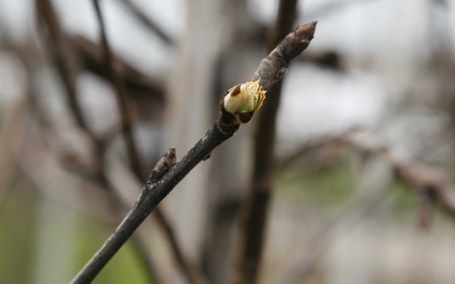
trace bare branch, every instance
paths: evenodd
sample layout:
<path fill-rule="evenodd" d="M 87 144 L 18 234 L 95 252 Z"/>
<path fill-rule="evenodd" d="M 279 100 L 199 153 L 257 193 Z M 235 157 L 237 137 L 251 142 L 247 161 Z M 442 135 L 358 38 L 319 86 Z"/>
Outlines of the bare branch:
<path fill-rule="evenodd" d="M 133 97 L 137 94 L 145 94 L 153 100 L 155 104 L 165 104 L 165 92 L 162 85 L 158 80 L 145 75 L 139 70 L 128 63 L 121 57 L 117 54 L 111 54 L 113 65 L 124 84 L 129 92 L 130 96 Z M 109 73 L 103 61 L 103 55 L 101 52 L 101 47 L 86 37 L 80 36 L 68 36 L 68 41 L 81 60 L 81 66 L 94 73 L 110 81 Z"/>
<path fill-rule="evenodd" d="M 426 230 L 430 224 L 432 216 L 432 208 L 429 206 L 439 203 L 443 212 L 455 221 L 455 186 L 449 182 L 444 173 L 435 168 L 422 165 L 418 163 L 405 162 L 392 152 L 392 150 L 385 146 L 380 144 L 371 137 L 364 137 L 361 139 L 355 136 L 353 132 L 349 132 L 332 136 L 328 136 L 304 144 L 295 151 L 281 159 L 280 166 L 288 166 L 299 158 L 316 148 L 338 147 L 342 146 L 366 156 L 373 157 L 381 157 L 384 161 L 388 163 L 396 178 L 401 180 L 408 185 L 418 196 L 420 204 L 419 211 L 420 224 Z M 352 221 L 368 213 L 373 205 L 377 204 L 386 192 L 382 190 L 365 196 L 365 200 L 359 203 L 364 209 L 351 211 L 347 214 L 342 214 L 321 231 L 314 239 L 310 255 L 297 254 L 298 258 L 294 260 L 288 270 L 285 271 L 283 279 L 280 283 L 301 283 L 303 280 L 315 267 L 319 258 L 328 247 L 334 236 L 334 232 L 345 224 L 352 224 Z M 286 158 L 291 156 L 294 155 L 293 159 Z M 356 209 L 358 206 L 349 206 Z"/>
<path fill-rule="evenodd" d="M 173 45 L 174 43 L 172 38 L 162 30 L 156 22 L 151 18 L 144 14 L 145 13 L 130 0 L 121 0 L 121 1 L 130 12 L 137 17 L 138 20 L 149 30 L 153 33 L 157 35 L 165 44 L 169 45 Z"/>
<path fill-rule="evenodd" d="M 67 93 L 68 104 L 74 115 L 77 125 L 92 137 L 95 135 L 89 127 L 84 115 L 77 96 L 76 87 L 76 75 L 74 71 L 74 61 L 68 56 L 73 53 L 68 52 L 68 46 L 64 40 L 64 34 L 54 9 L 48 0 L 36 0 L 36 5 L 39 21 L 43 24 L 39 25 L 43 32 L 43 34 L 47 34 L 49 39 L 45 41 L 49 54 L 57 68 Z"/>
<path fill-rule="evenodd" d="M 46 28 L 49 35 L 49 40 L 47 45 L 50 55 L 58 69 L 65 88 L 68 101 L 69 108 L 76 120 L 78 125 L 85 133 L 89 137 L 93 147 L 92 151 L 94 155 L 94 173 L 88 173 L 92 179 L 112 193 L 111 206 L 118 215 L 125 206 L 121 201 L 120 197 L 110 187 L 105 172 L 104 158 L 105 148 L 104 140 L 97 136 L 95 132 L 91 130 L 85 117 L 78 99 L 76 85 L 77 71 L 71 61 L 70 57 L 73 53 L 69 52 L 64 31 L 61 27 L 59 20 L 51 3 L 47 0 L 37 0 L 37 10 L 39 18 Z M 148 276 L 153 282 L 158 282 L 156 269 L 154 267 L 154 263 L 150 256 L 145 253 L 143 244 L 139 238 L 134 238 L 133 245 L 136 249 L 139 256 L 145 265 Z"/>
<path fill-rule="evenodd" d="M 87 283 L 94 279 L 107 263 L 129 238 L 144 220 L 181 180 L 200 162 L 205 158 L 220 144 L 229 138 L 236 132 L 240 125 L 239 118 L 227 112 L 222 107 L 218 118 L 204 135 L 176 166 L 171 169 L 167 174 L 156 183 L 148 182 L 143 186 L 141 194 L 136 203 L 116 230 L 75 277 L 71 283 Z M 268 91 L 277 83 L 280 77 L 272 72 L 279 72 L 285 69 L 291 60 L 307 47 L 314 33 L 316 22 L 312 22 L 299 27 L 287 36 L 263 61 L 255 74 L 268 74 L 260 79 L 262 85 L 267 86 L 264 90 Z M 271 71 L 263 70 L 270 67 Z"/>
<path fill-rule="evenodd" d="M 330 137 L 325 137 L 319 142 L 316 141 L 303 145 L 294 152 L 296 154 L 300 153 L 303 154 L 309 151 L 308 147 L 311 149 L 318 146 L 339 145 L 349 147 L 352 149 L 368 155 L 380 155 L 384 156 L 394 171 L 396 177 L 404 182 L 418 194 L 422 194 L 426 195 L 425 199 L 430 199 L 439 203 L 443 212 L 455 220 L 455 186 L 450 181 L 445 172 L 437 168 L 421 164 L 417 162 L 411 162 L 400 159 L 389 147 L 379 144 L 371 137 L 367 137 L 363 139 L 355 138 L 354 133 L 344 133 L 346 134 L 337 135 Z M 281 159 L 281 166 L 290 163 L 299 158 L 295 156 L 291 161 L 286 158 Z"/>

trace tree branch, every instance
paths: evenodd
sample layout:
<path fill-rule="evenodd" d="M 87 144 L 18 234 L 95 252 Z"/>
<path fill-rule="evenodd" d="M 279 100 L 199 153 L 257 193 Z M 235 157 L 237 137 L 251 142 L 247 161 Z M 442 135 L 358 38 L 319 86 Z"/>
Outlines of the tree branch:
<path fill-rule="evenodd" d="M 272 53 L 280 56 L 273 56 L 268 60 L 263 60 L 260 66 L 263 66 L 257 74 L 260 78 L 273 78 L 276 82 L 275 87 L 267 86 L 268 91 L 268 100 L 264 106 L 264 110 L 259 115 L 256 126 L 256 131 L 254 137 L 253 170 L 251 183 L 241 217 L 238 258 L 236 262 L 237 268 L 233 281 L 237 283 L 256 283 L 263 247 L 265 229 L 270 197 L 272 189 L 273 160 L 275 143 L 276 121 L 281 95 L 282 75 L 284 71 L 276 67 L 276 63 L 290 55 L 294 56 L 300 53 L 284 54 L 285 49 L 275 48 Z M 291 29 L 296 16 L 297 0 L 281 0 L 275 25 L 270 35 L 269 44 L 269 50 L 273 48 Z M 301 50 L 307 47 L 314 32 L 316 22 L 312 22 L 305 32 L 308 40 Z"/>
<path fill-rule="evenodd" d="M 165 103 L 165 92 L 162 85 L 158 80 L 145 75 L 141 71 L 127 63 L 123 58 L 118 55 L 111 54 L 113 65 L 127 89 L 132 98 L 135 94 L 145 94 L 153 100 L 153 102 L 161 105 Z M 69 35 L 68 37 L 68 41 L 77 54 L 83 67 L 93 73 L 110 81 L 109 75 L 103 60 L 103 55 L 101 52 L 101 47 L 86 37 L 81 36 Z"/>
<path fill-rule="evenodd" d="M 107 263 L 129 238 L 144 220 L 179 182 L 201 161 L 207 158 L 210 153 L 220 144 L 229 138 L 236 132 L 240 125 L 239 118 L 235 115 L 228 113 L 222 106 L 218 118 L 209 129 L 203 138 L 202 137 L 178 164 L 174 167 L 161 179 L 156 184 L 149 181 L 143 186 L 141 194 L 136 203 L 115 231 L 75 277 L 71 283 L 87 283 L 94 279 Z M 299 27 L 287 36 L 261 63 L 256 73 L 259 77 L 261 83 L 267 91 L 277 83 L 290 61 L 307 47 L 314 33 L 316 22 L 312 22 Z"/>
<path fill-rule="evenodd" d="M 38 16 L 38 20 L 43 24 L 39 27 L 43 27 L 43 34 L 47 34 L 47 35 L 51 42 L 45 40 L 49 54 L 56 66 L 59 72 L 58 72 L 64 84 L 67 95 L 68 103 L 70 108 L 73 112 L 77 125 L 91 136 L 95 135 L 89 127 L 84 115 L 77 96 L 76 87 L 76 75 L 73 71 L 74 63 L 76 63 L 69 58 L 68 46 L 64 40 L 64 34 L 54 9 L 49 1 L 50 0 L 36 0 L 36 5 Z"/>
<path fill-rule="evenodd" d="M 45 41 L 51 57 L 58 69 L 65 88 L 69 108 L 78 125 L 85 133 L 91 141 L 95 167 L 92 170 L 94 171 L 93 176 L 97 183 L 112 194 L 112 199 L 110 204 L 115 213 L 119 215 L 122 209 L 126 207 L 122 200 L 110 186 L 105 173 L 104 157 L 105 149 L 105 140 L 97 135 L 89 126 L 78 99 L 76 84 L 77 71 L 69 58 L 73 53 L 68 51 L 67 38 L 59 22 L 59 20 L 52 4 L 47 0 L 38 0 L 36 3 L 37 7 L 38 19 L 43 23 L 47 30 L 49 40 Z M 145 246 L 140 238 L 134 238 L 133 245 L 139 257 L 143 262 L 147 272 L 149 279 L 155 283 L 159 283 L 153 259 L 143 250 Z"/>
<path fill-rule="evenodd" d="M 173 39 L 160 28 L 158 24 L 149 17 L 143 13 L 143 11 L 138 7 L 130 0 L 121 0 L 121 1 L 124 5 L 132 14 L 136 16 L 139 21 L 149 30 L 159 37 L 164 43 L 170 46 L 172 46 L 174 43 Z"/>
<path fill-rule="evenodd" d="M 331 136 L 327 136 L 304 143 L 294 151 L 284 156 L 279 164 L 279 167 L 288 167 L 308 153 L 317 149 L 325 151 L 330 147 L 340 148 L 340 146 L 356 152 L 368 157 L 381 157 L 384 161 L 388 163 L 395 176 L 393 177 L 403 181 L 410 189 L 414 191 L 418 198 L 425 198 L 417 201 L 424 202 L 424 208 L 418 208 L 420 221 L 426 230 L 432 217 L 424 215 L 432 213 L 430 206 L 439 203 L 443 212 L 451 219 L 455 221 L 455 186 L 449 182 L 444 173 L 438 169 L 413 162 L 406 162 L 399 158 L 390 148 L 380 144 L 371 137 L 362 137 L 365 139 L 360 139 L 356 137 L 355 132 L 349 132 Z M 345 223 L 352 223 L 352 217 L 357 216 L 349 213 L 349 215 L 341 214 L 331 224 L 336 224 L 323 229 L 314 239 L 314 245 L 310 244 L 311 250 L 311 254 L 303 256 L 302 252 L 297 251 L 295 259 L 289 268 L 283 275 L 284 276 L 280 283 L 301 283 L 308 274 L 312 272 L 316 265 L 319 258 L 328 247 L 330 242 L 334 240 L 334 229 Z M 365 205 L 364 209 L 351 211 L 353 213 L 363 215 L 369 211 L 371 206 L 379 202 L 381 197 L 379 194 L 383 194 L 387 191 L 378 191 L 377 194 L 365 195 L 366 200 L 371 201 L 359 203 Z M 382 176 L 375 186 L 384 182 Z M 356 206 L 350 206 L 347 208 L 356 208 Z M 344 218 L 350 216 L 345 222 Z"/>
<path fill-rule="evenodd" d="M 289 160 L 290 154 L 281 160 L 281 166 L 287 166 L 291 164 L 304 154 L 313 149 L 321 146 L 336 145 L 343 145 L 365 154 L 372 155 L 382 155 L 390 165 L 395 173 L 395 177 L 401 180 L 405 183 L 418 194 L 430 195 L 430 199 L 439 203 L 443 212 L 455 221 L 455 187 L 447 177 L 447 174 L 437 168 L 414 162 L 405 161 L 401 159 L 388 147 L 377 143 L 371 136 L 364 139 L 355 138 L 354 133 L 347 133 L 330 137 L 325 137 L 320 141 L 315 141 L 303 145 L 293 152 L 293 155 L 298 155 Z"/>

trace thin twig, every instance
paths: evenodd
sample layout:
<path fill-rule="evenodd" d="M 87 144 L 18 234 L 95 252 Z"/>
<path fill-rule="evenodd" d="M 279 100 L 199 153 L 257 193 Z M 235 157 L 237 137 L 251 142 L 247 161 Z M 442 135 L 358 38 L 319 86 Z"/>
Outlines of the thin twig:
<path fill-rule="evenodd" d="M 445 172 L 437 168 L 416 162 L 405 161 L 397 156 L 389 147 L 380 144 L 371 137 L 365 137 L 361 139 L 355 137 L 354 133 L 346 133 L 339 135 L 335 135 L 331 137 L 324 137 L 319 143 L 315 141 L 311 143 L 302 145 L 294 153 L 294 155 L 299 153 L 304 154 L 308 151 L 307 147 L 313 148 L 318 145 L 322 146 L 335 145 L 345 146 L 368 155 L 383 155 L 394 171 L 396 177 L 405 183 L 418 194 L 430 195 L 431 199 L 440 204 L 443 212 L 455 221 L 455 186 L 450 181 Z M 281 166 L 295 161 L 300 157 L 293 157 L 292 161 L 287 158 L 281 159 Z M 287 157 L 292 155 L 285 155 Z"/>
<path fill-rule="evenodd" d="M 348 133 L 331 137 L 325 137 L 318 143 L 313 143 L 302 145 L 297 152 L 303 153 L 307 152 L 304 148 L 314 149 L 314 145 L 326 146 L 343 146 L 366 155 L 375 157 L 380 156 L 384 161 L 388 162 L 396 178 L 400 179 L 410 187 L 419 197 L 423 195 L 426 201 L 424 210 L 432 210 L 428 206 L 433 203 L 438 202 L 441 206 L 442 211 L 446 214 L 453 220 L 455 220 L 455 187 L 446 179 L 444 174 L 437 169 L 415 163 L 405 162 L 392 152 L 392 150 L 378 143 L 370 137 L 359 139 L 353 136 L 352 133 Z M 304 258 L 297 259 L 287 271 L 284 275 L 286 280 L 281 281 L 280 283 L 301 283 L 306 276 L 315 268 L 317 261 L 325 249 L 327 249 L 329 242 L 333 240 L 334 235 L 332 231 L 341 226 L 339 221 L 330 223 L 337 225 L 330 229 L 324 229 L 315 239 L 315 244 L 311 249 L 312 253 Z M 363 215 L 369 211 L 370 206 L 379 202 L 382 193 L 378 191 L 377 194 L 374 193 L 367 199 L 372 200 L 365 204 L 367 210 L 358 211 Z M 431 216 L 423 216 L 425 224 L 423 225 L 428 226 L 430 221 Z M 353 218 L 349 217 L 346 221 L 342 221 L 342 225 Z M 432 212 L 424 212 L 424 214 L 429 214 Z M 343 216 L 340 220 L 344 220 Z"/>
<path fill-rule="evenodd" d="M 371 155 L 383 155 L 391 165 L 397 178 L 405 182 L 413 190 L 418 194 L 424 192 L 431 195 L 431 199 L 439 203 L 443 212 L 448 215 L 451 219 L 455 220 L 455 187 L 449 180 L 444 172 L 437 168 L 414 162 L 405 161 L 394 154 L 392 150 L 384 146 L 371 143 L 372 139 L 360 141 L 348 136 L 341 136 L 336 140 L 337 142 L 362 151 Z"/>
<path fill-rule="evenodd" d="M 290 264 L 284 271 L 279 282 L 287 284 L 302 283 L 314 273 L 320 260 L 330 247 L 336 241 L 338 236 L 351 229 L 363 219 L 369 216 L 373 210 L 377 209 L 391 191 L 391 185 L 394 181 L 393 172 L 390 167 L 382 168 L 384 164 L 385 158 L 369 155 L 364 158 L 368 162 L 362 170 L 361 178 L 358 183 L 357 188 L 358 194 L 339 211 L 333 219 L 322 226 L 314 236 L 310 237 L 306 244 L 295 249 L 292 253 Z M 377 171 L 377 165 L 381 166 L 381 172 Z M 375 178 L 371 180 L 371 174 L 373 170 Z"/>
<path fill-rule="evenodd" d="M 139 155 L 137 146 L 134 138 L 133 117 L 132 105 L 128 97 L 127 92 L 122 80 L 120 80 L 112 61 L 111 49 L 109 45 L 105 28 L 104 18 L 97 0 L 93 0 L 96 14 L 99 25 L 99 29 L 101 40 L 101 46 L 103 53 L 105 67 L 108 73 L 108 77 L 112 83 L 115 91 L 117 104 L 120 113 L 122 129 L 122 133 L 126 148 L 129 161 L 134 173 L 141 173 L 142 177 L 142 162 Z"/>
<path fill-rule="evenodd" d="M 38 25 L 41 27 L 46 27 L 42 34 L 47 34 L 52 43 L 47 44 L 47 49 L 59 72 L 58 72 L 64 84 L 67 94 L 68 103 L 74 114 L 76 122 L 79 127 L 87 132 L 90 136 L 94 136 L 93 132 L 89 127 L 85 118 L 76 93 L 76 74 L 72 71 L 73 63 L 69 57 L 68 47 L 64 40 L 63 30 L 62 29 L 54 9 L 49 1 L 50 0 L 36 0 L 36 6 L 38 14 L 38 20 L 45 25 Z"/>
<path fill-rule="evenodd" d="M 114 66 L 112 60 L 112 53 L 108 41 L 104 19 L 98 0 L 93 0 L 93 2 L 100 30 L 101 42 L 107 73 L 115 89 L 118 108 L 119 108 L 122 121 L 122 132 L 126 148 L 129 161 L 134 174 L 142 182 L 147 182 L 147 178 L 142 161 L 139 156 L 139 152 L 135 138 L 132 119 L 132 108 L 127 95 L 127 91 Z M 156 208 L 154 216 L 162 231 L 166 237 L 174 259 L 179 268 L 190 284 L 202 283 L 201 277 L 194 266 L 186 257 L 183 252 L 170 221 L 162 209 Z"/>
<path fill-rule="evenodd" d="M 171 169 L 159 182 L 155 183 L 148 182 L 143 186 L 141 194 L 136 203 L 116 230 L 74 278 L 72 283 L 86 283 L 92 281 L 114 255 L 124 244 L 144 220 L 181 180 L 200 162 L 208 156 L 215 148 L 233 135 L 239 127 L 239 118 L 227 112 L 222 107 L 218 118 L 204 135 L 176 166 Z M 260 79 L 260 83 L 267 91 L 276 84 L 283 75 L 289 62 L 306 48 L 313 36 L 316 24 L 316 22 L 312 22 L 299 27 L 287 36 L 261 63 L 256 73 L 256 77 Z"/>
<path fill-rule="evenodd" d="M 65 88 L 68 101 L 69 109 L 76 120 L 78 125 L 85 133 L 89 138 L 92 144 L 95 164 L 94 175 L 97 181 L 102 185 L 107 185 L 108 183 L 105 171 L 104 159 L 105 147 L 103 140 L 92 131 L 85 117 L 81 106 L 77 96 L 76 81 L 77 72 L 68 58 L 72 53 L 68 51 L 65 41 L 66 37 L 60 24 L 56 13 L 51 3 L 47 0 L 37 0 L 36 5 L 39 19 L 44 23 L 51 41 L 47 45 L 50 55 L 57 67 Z M 144 246 L 139 238 L 134 238 L 133 244 L 146 269 L 149 279 L 155 283 L 159 283 L 157 276 L 157 270 L 151 257 L 142 250 Z M 118 215 L 126 205 L 119 206 L 122 204 L 121 199 L 114 190 L 110 190 L 113 196 L 112 205 Z"/>
<path fill-rule="evenodd" d="M 165 44 L 169 45 L 173 45 L 174 43 L 173 39 L 161 29 L 157 23 L 151 18 L 144 14 L 145 13 L 130 0 L 121 0 L 121 1 L 130 12 L 137 17 L 138 20 L 149 30 L 158 36 Z"/>
<path fill-rule="evenodd" d="M 133 97 L 137 94 L 146 94 L 153 102 L 161 105 L 165 103 L 165 92 L 163 86 L 158 79 L 148 76 L 130 64 L 118 54 L 111 54 L 113 63 L 118 73 L 132 97 Z M 103 56 L 99 44 L 95 43 L 91 40 L 83 36 L 73 36 L 69 35 L 67 39 L 71 46 L 77 54 L 82 66 L 87 70 L 107 80 L 110 80 L 109 75 L 103 60 Z"/>
<path fill-rule="evenodd" d="M 255 283 L 256 281 L 262 255 L 265 229 L 270 197 L 272 189 L 272 183 L 273 163 L 275 140 L 276 119 L 280 101 L 282 80 L 279 79 L 274 87 L 268 91 L 268 99 L 264 106 L 264 110 L 259 115 L 256 126 L 256 130 L 254 138 L 253 169 L 252 178 L 246 202 L 240 220 L 241 224 L 239 242 L 239 249 L 236 264 L 237 265 L 233 281 L 235 283 Z M 269 50 L 273 49 L 278 42 L 285 37 L 291 29 L 296 16 L 297 0 L 281 0 L 275 25 L 272 31 L 269 43 Z M 259 74 L 261 78 L 263 74 Z"/>

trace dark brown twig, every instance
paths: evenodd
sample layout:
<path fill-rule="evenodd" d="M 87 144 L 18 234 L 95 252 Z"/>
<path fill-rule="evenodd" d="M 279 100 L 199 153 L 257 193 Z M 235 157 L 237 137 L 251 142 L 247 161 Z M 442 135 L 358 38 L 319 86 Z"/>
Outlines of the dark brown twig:
<path fill-rule="evenodd" d="M 233 281 L 236 283 L 256 283 L 263 248 L 264 236 L 269 202 L 272 188 L 273 158 L 274 154 L 276 119 L 281 95 L 282 73 L 285 70 L 274 69 L 275 63 L 273 60 L 280 60 L 286 56 L 276 57 L 271 56 L 270 60 L 263 60 L 260 66 L 263 66 L 256 75 L 262 79 L 265 77 L 271 77 L 275 79 L 276 83 L 274 87 L 265 86 L 269 90 L 267 94 L 268 98 L 264 106 L 264 110 L 260 113 L 257 121 L 254 139 L 253 166 L 252 178 L 245 206 L 240 219 L 241 224 L 239 242 L 239 249 L 238 258 L 236 262 L 237 268 Z M 272 50 L 280 40 L 282 40 L 291 29 L 296 15 L 297 0 L 281 0 L 275 25 L 272 31 L 268 50 Z M 306 33 L 307 42 L 302 46 L 302 50 L 307 47 L 312 37 L 316 23 L 314 21 L 308 29 L 301 31 Z M 279 54 L 285 51 L 276 47 L 271 54 Z"/>
<path fill-rule="evenodd" d="M 127 155 L 133 172 L 141 182 L 147 182 L 147 178 L 139 155 L 139 151 L 134 136 L 132 117 L 132 109 L 128 98 L 126 89 L 115 68 L 112 61 L 112 55 L 107 36 L 103 15 L 98 0 L 93 0 L 94 6 L 100 29 L 101 45 L 103 52 L 106 69 L 108 76 L 113 84 L 115 90 L 118 107 L 120 111 L 122 122 L 122 132 L 127 151 Z M 195 268 L 185 256 L 179 243 L 176 235 L 170 221 L 162 209 L 156 208 L 154 216 L 166 237 L 174 259 L 179 268 L 190 284 L 202 283 L 201 277 Z"/>
<path fill-rule="evenodd" d="M 162 84 L 158 80 L 144 74 L 139 70 L 130 64 L 118 54 L 111 54 L 114 68 L 119 71 L 118 73 L 132 98 L 133 97 L 138 94 L 145 94 L 156 103 L 161 105 L 165 103 L 165 96 Z M 68 42 L 77 54 L 83 67 L 89 71 L 107 80 L 110 80 L 109 73 L 104 62 L 100 45 L 83 36 L 70 36 L 67 37 Z"/>
<path fill-rule="evenodd" d="M 126 88 L 115 69 L 112 60 L 112 56 L 105 29 L 104 17 L 103 17 L 98 0 L 93 0 L 96 14 L 99 24 L 99 29 L 101 40 L 101 47 L 104 58 L 105 69 L 107 73 L 107 76 L 112 83 L 115 91 L 117 104 L 120 113 L 121 121 L 121 129 L 130 165 L 134 173 L 140 173 L 141 178 L 143 175 L 143 168 L 134 136 L 133 115 L 132 105 L 128 97 Z"/>
<path fill-rule="evenodd" d="M 87 122 L 84 117 L 82 109 L 78 100 L 76 89 L 76 75 L 73 71 L 74 66 L 74 62 L 68 55 L 72 53 L 68 51 L 69 47 L 64 40 L 64 34 L 54 9 L 48 0 L 36 0 L 36 6 L 38 14 L 38 18 L 40 22 L 45 23 L 39 27 L 46 27 L 42 34 L 47 34 L 51 42 L 47 46 L 49 53 L 59 72 L 58 72 L 64 84 L 67 94 L 68 104 L 74 114 L 77 125 L 88 133 L 92 137 L 95 135 L 89 127 Z"/>
<path fill-rule="evenodd" d="M 76 81 L 77 72 L 69 58 L 72 54 L 68 49 L 66 42 L 66 37 L 62 29 L 55 11 L 51 3 L 47 0 L 37 0 L 37 8 L 38 16 L 46 28 L 50 41 L 47 45 L 50 55 L 59 71 L 58 73 L 63 81 L 68 99 L 68 106 L 78 125 L 89 138 L 92 144 L 95 164 L 93 177 L 96 182 L 112 194 L 111 205 L 117 215 L 126 207 L 114 190 L 108 186 L 109 184 L 105 173 L 104 156 L 105 148 L 104 140 L 97 136 L 95 132 L 90 129 L 77 96 Z M 143 249 L 145 246 L 140 239 L 135 238 L 132 244 L 135 248 L 146 269 L 149 279 L 155 283 L 159 283 L 154 263 L 151 257 L 145 253 Z"/>
<path fill-rule="evenodd" d="M 86 283 L 92 281 L 114 255 L 130 237 L 144 220 L 179 182 L 200 162 L 220 144 L 232 136 L 237 130 L 239 126 L 238 117 L 226 112 L 222 107 L 218 118 L 204 135 L 176 166 L 171 169 L 167 174 L 156 183 L 152 183 L 149 181 L 143 186 L 141 194 L 136 203 L 116 230 L 74 278 L 72 283 Z M 265 89 L 267 91 L 277 83 L 290 61 L 307 47 L 313 35 L 316 25 L 315 21 L 299 27 L 287 36 L 261 63 L 256 73 Z"/>
<path fill-rule="evenodd" d="M 121 1 L 130 12 L 137 17 L 138 20 L 149 30 L 158 36 L 165 44 L 169 45 L 173 45 L 174 43 L 170 36 L 163 31 L 155 21 L 151 18 L 144 14 L 145 13 L 130 0 L 121 0 Z"/>

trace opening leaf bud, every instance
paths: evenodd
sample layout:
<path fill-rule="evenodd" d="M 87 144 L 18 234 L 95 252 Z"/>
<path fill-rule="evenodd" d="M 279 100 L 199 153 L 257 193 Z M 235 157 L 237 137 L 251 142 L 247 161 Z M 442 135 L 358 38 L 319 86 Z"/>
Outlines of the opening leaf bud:
<path fill-rule="evenodd" d="M 228 90 L 227 94 L 223 100 L 223 106 L 226 111 L 232 114 L 237 115 L 242 123 L 248 122 L 251 118 L 254 112 L 261 107 L 265 99 L 266 95 L 266 91 L 260 84 L 258 78 L 257 80 L 248 82 L 241 84 L 235 86 Z"/>

